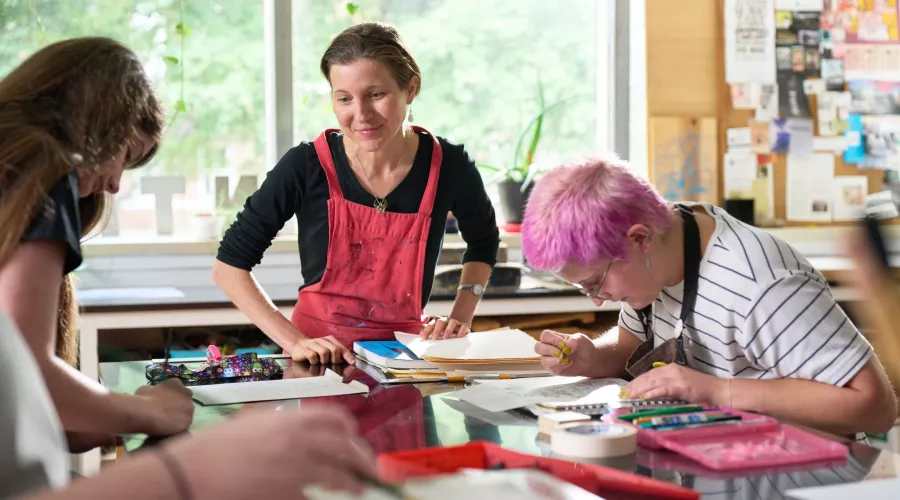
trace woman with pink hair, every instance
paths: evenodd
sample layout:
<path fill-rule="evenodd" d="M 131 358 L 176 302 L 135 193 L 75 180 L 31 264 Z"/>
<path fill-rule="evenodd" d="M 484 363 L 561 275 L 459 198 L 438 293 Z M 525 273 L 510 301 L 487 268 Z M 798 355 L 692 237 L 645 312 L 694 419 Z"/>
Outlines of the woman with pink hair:
<path fill-rule="evenodd" d="M 593 341 L 583 334 L 567 335 L 545 330 L 536 349 L 546 367 L 554 374 L 599 377 L 634 377 L 623 390 L 623 397 L 646 398 L 666 397 L 755 411 L 837 433 L 884 432 L 892 427 L 897 414 L 895 398 L 883 369 L 868 342 L 836 303 L 824 277 L 787 243 L 768 233 L 740 222 L 720 208 L 704 203 L 667 203 L 648 182 L 632 172 L 626 162 L 613 158 L 561 166 L 549 172 L 536 183 L 528 202 L 522 228 L 523 253 L 533 268 L 552 271 L 578 288 L 599 306 L 607 301 L 622 302 L 618 326 Z"/>

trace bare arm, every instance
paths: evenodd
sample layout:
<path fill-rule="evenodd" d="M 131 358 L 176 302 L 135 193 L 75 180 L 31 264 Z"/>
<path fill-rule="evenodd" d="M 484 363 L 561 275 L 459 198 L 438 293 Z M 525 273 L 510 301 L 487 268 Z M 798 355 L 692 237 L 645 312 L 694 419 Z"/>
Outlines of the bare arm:
<path fill-rule="evenodd" d="M 43 491 L 35 495 L 27 497 L 27 500 L 89 500 L 116 497 L 127 493 L 129 500 L 151 500 L 179 498 L 179 494 L 172 477 L 160 458 L 154 453 L 141 453 L 118 464 L 111 470 L 103 472 L 95 477 L 78 479 L 64 489 Z"/>
<path fill-rule="evenodd" d="M 231 266 L 219 260 L 215 261 L 212 274 L 213 281 L 246 316 L 269 337 L 285 350 L 290 351 L 300 339 L 306 338 L 278 309 L 259 284 L 251 272 Z"/>
<path fill-rule="evenodd" d="M 471 326 L 475 311 L 480 299 L 468 290 L 462 290 L 457 293 L 452 310 L 449 317 Z M 487 285 L 493 267 L 486 263 L 473 261 L 470 261 L 463 264 L 460 282 L 461 285 L 474 284 Z"/>
<path fill-rule="evenodd" d="M 798 379 L 769 380 L 731 379 L 730 395 L 725 391 L 719 391 L 718 401 L 712 403 L 768 414 L 790 422 L 794 422 L 841 435 L 857 432 L 884 433 L 892 428 L 897 416 L 897 402 L 878 359 L 873 356 L 865 366 L 843 388 L 820 382 Z"/>
<path fill-rule="evenodd" d="M 142 397 L 110 392 L 99 383 L 90 379 L 55 356 L 55 334 L 57 323 L 59 293 L 62 277 L 64 251 L 61 243 L 48 241 L 33 241 L 20 244 L 0 271 L 0 309 L 5 310 L 19 328 L 38 363 L 65 429 L 72 431 L 111 433 L 147 432 L 153 425 L 157 413 Z"/>

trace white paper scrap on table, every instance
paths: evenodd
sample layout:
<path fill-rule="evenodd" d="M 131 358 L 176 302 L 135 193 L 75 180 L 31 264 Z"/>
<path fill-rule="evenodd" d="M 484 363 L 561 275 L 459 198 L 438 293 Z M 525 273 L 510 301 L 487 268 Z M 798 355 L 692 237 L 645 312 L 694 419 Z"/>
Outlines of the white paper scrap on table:
<path fill-rule="evenodd" d="M 773 0 L 725 0 L 725 32 L 726 82 L 730 84 L 741 84 L 748 83 L 771 84 L 776 82 L 775 33 L 775 21 Z"/>
<path fill-rule="evenodd" d="M 423 340 L 417 335 L 400 332 L 395 333 L 396 339 L 410 349 L 420 358 L 434 358 L 468 360 L 525 359 L 532 359 L 540 357 L 534 350 L 537 341 L 525 332 L 515 329 L 502 329 L 480 332 L 473 332 L 461 338 L 441 340 Z"/>
<path fill-rule="evenodd" d="M 540 403 L 594 404 L 615 402 L 625 381 L 618 379 L 594 379 L 583 377 L 568 377 L 556 376 L 552 377 L 489 381 L 447 394 L 447 397 L 452 397 L 466 402 L 488 411 L 495 412 L 506 411 Z"/>
<path fill-rule="evenodd" d="M 834 177 L 834 155 L 828 154 L 796 155 L 790 153 L 787 157 L 786 206 L 786 215 L 788 220 L 819 222 L 832 220 L 833 206 L 832 198 Z"/>
<path fill-rule="evenodd" d="M 887 478 L 885 479 L 874 479 L 857 482 L 788 490 L 784 492 L 784 497 L 795 500 L 845 500 L 851 498 L 863 498 L 867 500 L 895 500 L 900 492 L 900 478 Z"/>
<path fill-rule="evenodd" d="M 342 382 L 342 377 L 328 368 L 323 376 L 315 377 L 221 384 L 188 387 L 192 393 L 192 398 L 204 405 L 219 405 L 263 401 L 269 401 L 369 393 L 368 387 L 357 380 L 346 384 Z"/>

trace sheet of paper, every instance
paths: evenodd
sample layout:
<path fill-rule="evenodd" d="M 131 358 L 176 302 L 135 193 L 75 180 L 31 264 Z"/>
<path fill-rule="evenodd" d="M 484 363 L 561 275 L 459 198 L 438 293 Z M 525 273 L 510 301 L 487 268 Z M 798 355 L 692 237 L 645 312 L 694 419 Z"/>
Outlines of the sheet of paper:
<path fill-rule="evenodd" d="M 848 147 L 848 141 L 846 136 L 835 136 L 833 137 L 814 137 L 813 144 L 814 151 L 826 151 L 831 152 L 834 154 L 840 154 Z"/>
<path fill-rule="evenodd" d="M 405 498 L 436 500 L 499 500 L 596 500 L 600 498 L 585 490 L 542 471 L 533 469 L 511 469 L 502 470 L 463 470 L 454 474 L 407 480 L 403 485 L 403 493 Z M 397 497 L 373 488 L 367 488 L 361 496 L 335 491 L 326 491 L 318 487 L 306 487 L 302 493 L 310 500 L 396 500 Z"/>
<path fill-rule="evenodd" d="M 731 84 L 755 83 L 766 84 L 775 83 L 775 44 L 774 7 L 773 0 L 725 0 L 725 33 L 726 81 Z M 754 105 L 748 109 L 753 109 Z"/>
<path fill-rule="evenodd" d="M 820 136 L 834 136 L 846 132 L 849 128 L 849 112 L 851 100 L 849 92 L 823 92 L 818 97 L 818 132 Z"/>
<path fill-rule="evenodd" d="M 784 492 L 786 498 L 797 500 L 844 500 L 852 498 L 871 500 L 891 500 L 896 499 L 900 488 L 900 478 L 889 478 L 885 479 L 873 479 L 860 482 L 788 490 Z"/>
<path fill-rule="evenodd" d="M 728 129 L 726 134 L 727 140 L 727 151 L 749 151 L 752 142 L 751 137 L 751 130 L 747 127 L 740 128 L 732 128 Z"/>
<path fill-rule="evenodd" d="M 835 176 L 833 186 L 834 186 L 833 207 L 833 221 L 840 221 L 858 220 L 864 215 L 866 204 L 866 197 L 868 193 L 868 178 L 865 176 Z"/>
<path fill-rule="evenodd" d="M 327 370 L 324 376 L 314 377 L 212 385 L 190 387 L 193 399 L 207 406 L 263 401 L 269 401 L 367 393 L 370 391 L 367 386 L 357 381 L 344 384 L 341 376 L 331 370 Z"/>
<path fill-rule="evenodd" d="M 821 79 L 808 79 L 803 81 L 804 88 L 804 92 L 808 95 L 816 95 L 826 91 L 826 86 L 825 81 Z"/>
<path fill-rule="evenodd" d="M 822 11 L 824 7 L 824 3 L 823 0 L 775 0 L 775 9 L 779 10 L 802 11 Z"/>
<path fill-rule="evenodd" d="M 533 427 L 535 423 L 533 419 L 518 413 L 505 411 L 499 412 L 490 412 L 465 401 L 449 398 L 442 398 L 441 401 L 462 414 L 492 425 L 507 425 Z"/>
<path fill-rule="evenodd" d="M 771 144 L 771 124 L 767 121 L 749 121 L 749 128 L 751 136 L 751 151 L 760 154 L 766 154 L 770 152 Z"/>
<path fill-rule="evenodd" d="M 761 222 L 771 222 L 774 218 L 774 177 L 772 174 L 772 163 L 766 163 L 758 164 L 757 177 L 754 181 L 753 186 L 753 192 L 755 219 Z"/>
<path fill-rule="evenodd" d="M 723 183 L 724 182 L 725 199 L 744 199 L 752 197 L 753 183 L 757 176 L 757 155 L 752 152 L 727 152 L 724 159 Z"/>
<path fill-rule="evenodd" d="M 823 222 L 832 220 L 833 205 L 832 199 L 834 176 L 834 155 L 828 154 L 796 155 L 792 154 L 787 156 L 786 207 L 786 215 L 788 220 L 794 221 Z"/>
<path fill-rule="evenodd" d="M 755 120 L 762 122 L 767 122 L 779 117 L 779 112 L 778 91 L 777 84 L 769 84 L 760 86 L 760 93 L 759 104 L 756 109 L 755 114 Z"/>
<path fill-rule="evenodd" d="M 462 360 L 534 359 L 539 357 L 534 350 L 537 341 L 526 333 L 515 329 L 505 329 L 482 332 L 473 332 L 462 338 L 442 340 L 422 340 L 419 336 L 400 332 L 395 332 L 395 337 L 422 359 L 431 358 Z"/>
<path fill-rule="evenodd" d="M 625 385 L 625 381 L 618 379 L 593 379 L 582 377 L 554 377 L 492 381 L 484 382 L 447 395 L 456 398 L 491 412 L 506 411 L 540 403 L 552 403 L 575 402 L 597 404 L 617 401 L 621 387 Z"/>
<path fill-rule="evenodd" d="M 789 118 L 786 123 L 786 128 L 790 136 L 789 150 L 790 154 L 805 155 L 812 154 L 814 150 L 813 145 L 813 123 L 811 119 L 795 118 Z"/>

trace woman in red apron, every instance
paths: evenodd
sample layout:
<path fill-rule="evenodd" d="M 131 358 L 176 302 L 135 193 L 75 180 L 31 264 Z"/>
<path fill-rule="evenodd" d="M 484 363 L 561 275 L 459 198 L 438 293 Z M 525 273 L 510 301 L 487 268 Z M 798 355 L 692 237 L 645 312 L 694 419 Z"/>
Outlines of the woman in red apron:
<path fill-rule="evenodd" d="M 332 104 L 340 129 L 327 129 L 312 143 L 303 143 L 289 151 L 269 174 L 259 190 L 251 196 L 222 241 L 213 275 L 217 283 L 256 325 L 297 360 L 315 363 L 353 362 L 351 351 L 353 341 L 393 339 L 395 330 L 444 338 L 466 334 L 496 258 L 499 236 L 494 213 L 478 171 L 462 147 L 406 123 L 413 118 L 409 106 L 420 91 L 420 70 L 395 29 L 374 22 L 350 27 L 334 39 L 322 59 L 321 70 L 332 86 Z M 296 214 L 298 224 L 303 283 L 290 322 L 279 313 L 250 273 L 285 222 Z M 425 324 L 423 310 L 431 290 L 448 214 L 452 209 L 467 245 L 460 288 L 450 316 Z"/>

